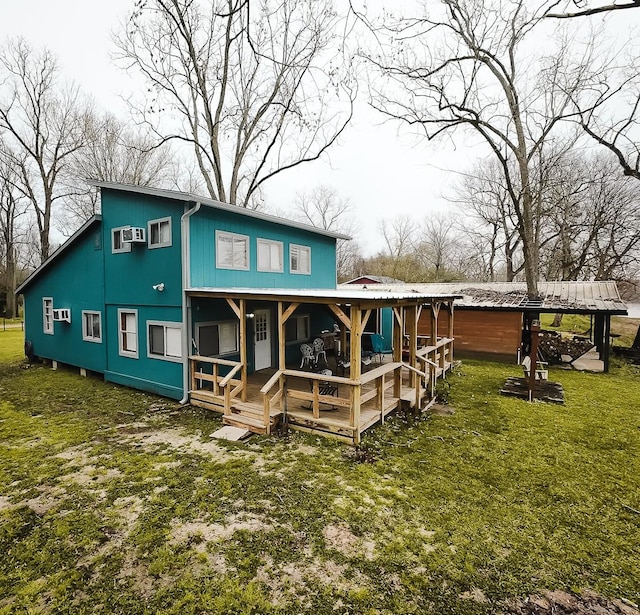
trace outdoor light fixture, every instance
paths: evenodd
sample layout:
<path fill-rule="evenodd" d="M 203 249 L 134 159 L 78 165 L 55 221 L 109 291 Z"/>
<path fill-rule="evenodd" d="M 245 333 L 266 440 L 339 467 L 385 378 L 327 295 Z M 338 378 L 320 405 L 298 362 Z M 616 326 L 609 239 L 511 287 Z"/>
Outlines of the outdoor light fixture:
<path fill-rule="evenodd" d="M 253 313 L 247 313 L 246 316 L 247 319 L 253 319 L 255 316 L 255 314 Z"/>
<path fill-rule="evenodd" d="M 164 290 L 165 286 L 164 282 L 162 282 L 152 286 L 153 290 L 155 290 L 161 292 Z"/>

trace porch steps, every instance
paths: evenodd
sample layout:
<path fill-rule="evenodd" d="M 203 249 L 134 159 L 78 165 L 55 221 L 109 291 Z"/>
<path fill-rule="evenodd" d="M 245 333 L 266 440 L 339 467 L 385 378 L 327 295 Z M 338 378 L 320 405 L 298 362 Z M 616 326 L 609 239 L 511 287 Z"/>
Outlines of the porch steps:
<path fill-rule="evenodd" d="M 267 427 L 264 421 L 264 409 L 262 405 L 254 403 L 235 401 L 231 407 L 231 414 L 223 415 L 223 424 L 246 428 L 254 433 L 263 434 L 267 433 Z M 282 418 L 282 412 L 278 410 L 271 410 L 270 415 L 269 433 L 273 432 Z"/>
<path fill-rule="evenodd" d="M 191 391 L 189 395 L 190 403 L 192 405 L 219 412 L 224 412 L 224 397 L 220 395 L 215 395 L 208 391 Z"/>
<path fill-rule="evenodd" d="M 415 409 L 415 391 L 413 388 L 403 387 L 402 393 L 400 399 L 402 404 L 406 407 L 413 408 Z M 420 392 L 420 410 L 422 410 L 428 405 L 431 400 L 429 397 L 428 390 L 421 387 Z"/>

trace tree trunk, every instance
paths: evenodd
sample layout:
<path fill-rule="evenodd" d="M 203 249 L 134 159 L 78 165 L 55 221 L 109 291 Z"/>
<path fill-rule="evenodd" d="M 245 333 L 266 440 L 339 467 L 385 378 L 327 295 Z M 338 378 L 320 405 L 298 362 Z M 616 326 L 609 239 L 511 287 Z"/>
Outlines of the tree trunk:
<path fill-rule="evenodd" d="M 14 318 L 16 315 L 15 282 L 15 269 L 16 255 L 12 243 L 9 243 L 7 247 L 5 257 L 6 257 L 5 280 L 4 286 L 6 294 L 5 317 L 10 318 Z"/>
<path fill-rule="evenodd" d="M 554 319 L 552 322 L 551 326 L 554 327 L 560 327 L 562 321 L 563 315 L 563 313 L 557 313 L 554 315 Z"/>

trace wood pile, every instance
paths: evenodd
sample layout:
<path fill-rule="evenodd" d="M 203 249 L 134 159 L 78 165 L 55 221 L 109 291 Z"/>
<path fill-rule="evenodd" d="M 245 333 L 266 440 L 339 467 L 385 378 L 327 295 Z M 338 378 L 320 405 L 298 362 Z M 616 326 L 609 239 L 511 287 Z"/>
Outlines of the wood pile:
<path fill-rule="evenodd" d="M 552 363 L 563 363 L 562 355 L 571 356 L 571 361 L 575 360 L 590 350 L 594 345 L 589 339 L 581 336 L 574 336 L 570 338 L 561 336 L 558 331 L 540 331 L 539 338 L 539 351 L 545 361 Z"/>

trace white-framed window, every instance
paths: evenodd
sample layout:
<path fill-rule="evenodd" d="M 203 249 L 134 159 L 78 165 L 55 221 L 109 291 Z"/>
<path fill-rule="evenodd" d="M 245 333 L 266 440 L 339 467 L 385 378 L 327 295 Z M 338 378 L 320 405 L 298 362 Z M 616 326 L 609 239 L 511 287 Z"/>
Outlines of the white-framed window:
<path fill-rule="evenodd" d="M 199 355 L 204 356 L 216 356 L 239 353 L 239 324 L 237 320 L 232 321 L 212 322 L 204 322 L 196 324 L 196 342 Z"/>
<path fill-rule="evenodd" d="M 53 311 L 53 299 L 50 297 L 43 297 L 43 330 L 45 334 L 54 334 Z"/>
<path fill-rule="evenodd" d="M 226 269 L 249 270 L 249 236 L 222 231 L 216 231 L 216 268 Z"/>
<path fill-rule="evenodd" d="M 155 248 L 169 247 L 172 245 L 171 226 L 171 218 L 169 217 L 149 221 L 147 226 L 148 248 L 152 249 Z"/>
<path fill-rule="evenodd" d="M 264 272 L 283 272 L 283 243 L 278 241 L 268 240 L 259 238 L 257 241 L 257 270 Z"/>
<path fill-rule="evenodd" d="M 119 227 L 111 229 L 112 249 L 112 253 L 125 253 L 131 251 L 131 243 L 123 242 L 122 237 L 122 230 L 130 227 L 125 226 Z"/>
<path fill-rule="evenodd" d="M 182 357 L 182 328 L 181 323 L 173 322 L 151 321 L 147 321 L 147 325 L 148 333 L 147 337 L 148 347 L 148 356 L 151 358 L 158 358 L 176 362 L 180 362 Z"/>
<path fill-rule="evenodd" d="M 137 310 L 118 309 L 118 323 L 119 345 L 119 354 L 131 358 L 138 358 L 138 343 Z"/>
<path fill-rule="evenodd" d="M 300 315 L 293 315 L 285 322 L 285 339 L 286 343 L 302 342 L 310 340 L 310 316 L 306 314 Z"/>
<path fill-rule="evenodd" d="M 290 272 L 297 274 L 311 274 L 311 247 L 294 244 L 290 244 Z"/>
<path fill-rule="evenodd" d="M 97 311 L 82 310 L 82 328 L 83 340 L 91 342 L 101 343 L 102 341 L 101 313 Z"/>

